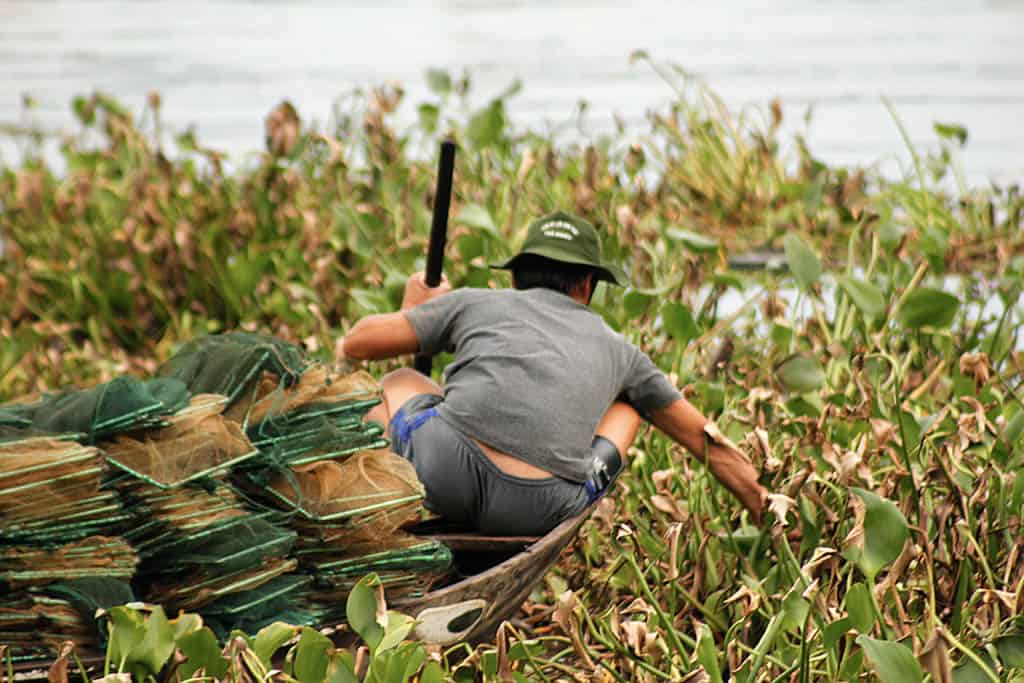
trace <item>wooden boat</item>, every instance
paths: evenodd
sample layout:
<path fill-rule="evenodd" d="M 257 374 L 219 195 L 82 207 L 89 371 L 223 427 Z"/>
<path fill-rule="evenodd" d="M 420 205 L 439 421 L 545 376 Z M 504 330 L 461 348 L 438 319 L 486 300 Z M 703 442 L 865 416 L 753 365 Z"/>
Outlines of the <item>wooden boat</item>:
<path fill-rule="evenodd" d="M 564 521 L 542 537 L 499 537 L 470 533 L 447 532 L 441 529 L 433 533 L 429 526 L 422 526 L 416 530 L 419 535 L 429 536 L 443 542 L 452 550 L 456 569 L 462 577 L 453 583 L 428 592 L 419 598 L 396 602 L 392 607 L 417 619 L 414 635 L 421 642 L 443 645 L 489 639 L 500 624 L 514 614 L 558 558 L 561 552 L 574 537 L 593 510 L 593 504 L 579 515 Z"/>

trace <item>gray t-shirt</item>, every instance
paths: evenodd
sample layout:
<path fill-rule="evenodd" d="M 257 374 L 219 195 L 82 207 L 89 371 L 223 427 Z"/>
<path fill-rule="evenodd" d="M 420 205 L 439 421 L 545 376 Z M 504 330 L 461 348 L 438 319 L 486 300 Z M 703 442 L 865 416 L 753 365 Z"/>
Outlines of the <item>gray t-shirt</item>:
<path fill-rule="evenodd" d="M 445 398 L 438 415 L 465 435 L 573 482 L 584 482 L 589 475 L 590 447 L 598 423 L 616 398 L 624 399 L 644 415 L 678 401 L 680 394 L 648 356 L 608 327 L 602 318 L 586 306 L 559 292 L 542 288 L 524 290 L 459 289 L 405 312 L 416 334 L 422 352 L 454 351 L 455 361 L 445 369 Z"/>

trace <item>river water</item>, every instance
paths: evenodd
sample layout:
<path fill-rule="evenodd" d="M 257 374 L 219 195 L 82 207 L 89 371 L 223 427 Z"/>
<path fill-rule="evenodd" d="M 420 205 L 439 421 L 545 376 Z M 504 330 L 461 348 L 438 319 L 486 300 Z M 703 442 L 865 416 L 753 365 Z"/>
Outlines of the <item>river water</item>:
<path fill-rule="evenodd" d="M 74 129 L 69 103 L 73 95 L 104 89 L 139 111 L 149 90 L 161 91 L 166 122 L 175 129 L 195 124 L 200 140 L 239 159 L 263 145 L 262 118 L 280 99 L 290 98 L 305 120 L 327 121 L 336 97 L 354 89 L 397 79 L 408 92 L 402 115 L 411 121 L 414 104 L 430 97 L 423 75 L 429 66 L 470 73 L 473 102 L 482 104 L 519 78 L 524 89 L 508 103 L 516 124 L 555 129 L 573 122 L 579 100 L 587 101 L 584 136 L 611 130 L 617 115 L 636 135 L 643 132 L 646 112 L 665 106 L 673 92 L 647 64 L 630 64 L 629 55 L 637 48 L 702 76 L 733 108 L 764 107 L 776 96 L 783 102 L 788 130 L 805 132 L 814 152 L 830 162 L 880 165 L 889 172 L 905 168 L 910 156 L 880 96 L 889 97 L 917 145 L 934 145 L 933 121 L 964 124 L 971 134 L 961 162 L 970 181 L 1024 181 L 1024 0 L 933 0 L 926 2 L 847 0 L 725 0 L 721 2 L 494 0 L 395 0 L 391 1 L 281 0 L 128 1 L 114 2 L 0 0 L 0 123 L 26 122 L 21 96 L 29 92 L 39 104 L 28 120 L 52 129 Z M 17 152 L 9 140 L 0 146 L 0 161 L 14 162 Z M 804 114 L 810 107 L 813 115 L 805 128 Z"/>

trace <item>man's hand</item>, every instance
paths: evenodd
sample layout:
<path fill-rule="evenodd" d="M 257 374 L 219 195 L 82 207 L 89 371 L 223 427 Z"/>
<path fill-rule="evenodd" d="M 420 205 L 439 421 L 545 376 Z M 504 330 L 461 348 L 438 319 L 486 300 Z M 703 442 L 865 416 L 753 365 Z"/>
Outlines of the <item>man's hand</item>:
<path fill-rule="evenodd" d="M 401 310 L 405 311 L 427 302 L 452 290 L 451 284 L 443 273 L 439 285 L 432 288 L 427 286 L 424 272 L 417 272 L 410 276 L 406 283 Z"/>

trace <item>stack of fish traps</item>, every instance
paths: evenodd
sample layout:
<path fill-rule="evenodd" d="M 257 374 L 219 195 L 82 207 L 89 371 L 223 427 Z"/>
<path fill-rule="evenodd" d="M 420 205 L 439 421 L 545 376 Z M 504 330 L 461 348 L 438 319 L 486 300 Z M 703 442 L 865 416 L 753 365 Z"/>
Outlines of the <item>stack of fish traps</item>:
<path fill-rule="evenodd" d="M 354 582 L 370 571 L 380 574 L 391 600 L 421 595 L 449 572 L 452 557 L 445 545 L 404 533 L 401 526 L 420 517 L 423 491 L 410 464 L 387 451 L 381 426 L 362 418 L 380 399 L 376 382 L 365 373 L 341 374 L 310 360 L 298 348 L 267 336 L 233 333 L 199 339 L 184 346 L 148 381 L 123 376 L 103 385 L 0 406 L 0 638 L 19 658 L 48 657 L 67 639 L 86 649 L 103 646 L 103 609 L 137 600 L 162 605 L 170 616 L 182 611 L 197 613 L 222 637 L 235 628 L 251 633 L 276 620 L 316 626 L 343 621 L 346 596 Z"/>

